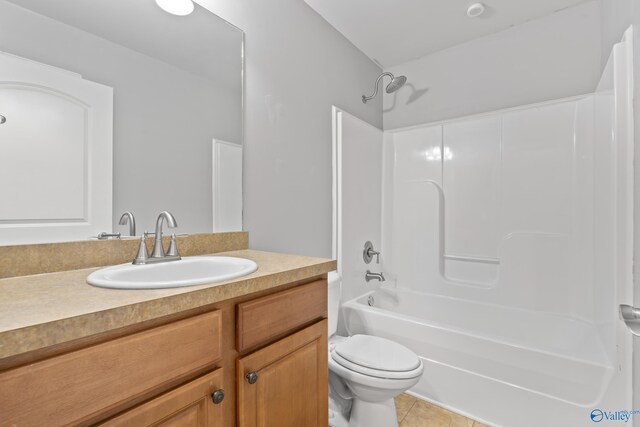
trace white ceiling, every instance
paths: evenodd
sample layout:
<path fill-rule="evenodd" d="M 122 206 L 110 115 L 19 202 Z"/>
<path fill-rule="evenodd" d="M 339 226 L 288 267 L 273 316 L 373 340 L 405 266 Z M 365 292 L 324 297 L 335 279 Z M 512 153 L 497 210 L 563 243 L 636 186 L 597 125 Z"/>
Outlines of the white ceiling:
<path fill-rule="evenodd" d="M 236 89 L 241 88 L 242 56 L 242 45 L 243 33 L 216 15 L 197 5 L 194 12 L 190 16 L 180 17 L 168 14 L 157 7 L 153 0 L 136 1 L 128 0 L 7 0 L 12 3 L 95 35 L 209 79 L 216 79 Z"/>
<path fill-rule="evenodd" d="M 488 10 L 480 18 L 469 18 L 466 14 L 467 7 L 476 1 L 473 0 L 304 0 L 315 10 L 362 51 L 385 68 L 409 61 L 449 47 L 523 23 L 584 2 L 589 0 L 482 0 Z"/>

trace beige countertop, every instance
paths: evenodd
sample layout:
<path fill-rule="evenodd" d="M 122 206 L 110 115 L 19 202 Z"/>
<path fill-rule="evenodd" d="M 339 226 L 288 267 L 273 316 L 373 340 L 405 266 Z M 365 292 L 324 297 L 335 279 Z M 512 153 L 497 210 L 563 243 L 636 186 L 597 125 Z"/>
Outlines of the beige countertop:
<path fill-rule="evenodd" d="M 214 284 L 179 288 L 146 290 L 122 290 L 98 288 L 86 284 L 86 276 L 99 268 L 92 268 L 36 275 L 0 279 L 0 359 L 16 355 L 173 314 L 324 274 L 336 269 L 336 262 L 329 259 L 247 250 L 214 253 L 210 255 L 236 256 L 253 260 L 258 264 L 258 270 L 252 274 L 233 280 Z"/>

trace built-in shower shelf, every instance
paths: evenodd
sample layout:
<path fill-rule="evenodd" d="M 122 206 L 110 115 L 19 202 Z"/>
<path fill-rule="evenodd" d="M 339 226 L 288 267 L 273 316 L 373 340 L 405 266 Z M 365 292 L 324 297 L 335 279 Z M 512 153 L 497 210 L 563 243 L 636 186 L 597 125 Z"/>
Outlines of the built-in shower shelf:
<path fill-rule="evenodd" d="M 460 284 L 484 287 L 493 287 L 497 282 L 500 265 L 500 259 L 487 257 L 480 257 L 446 254 L 442 255 L 443 261 L 443 275 L 446 280 Z"/>
<path fill-rule="evenodd" d="M 450 255 L 446 254 L 442 256 L 444 259 L 457 261 L 472 262 L 478 263 L 493 264 L 500 265 L 500 260 L 496 258 L 476 257 L 466 256 Z"/>

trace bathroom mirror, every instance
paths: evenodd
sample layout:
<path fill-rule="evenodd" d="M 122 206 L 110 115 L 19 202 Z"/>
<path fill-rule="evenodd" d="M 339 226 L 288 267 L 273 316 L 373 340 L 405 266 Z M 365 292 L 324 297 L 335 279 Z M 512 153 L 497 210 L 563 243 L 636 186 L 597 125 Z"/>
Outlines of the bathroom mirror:
<path fill-rule="evenodd" d="M 172 211 L 178 222 L 177 234 L 241 230 L 241 198 L 243 115 L 243 32 L 196 3 L 194 13 L 177 17 L 160 9 L 153 0 L 0 0 L 0 52 L 76 75 L 89 82 L 112 89 L 112 196 L 96 187 L 88 170 L 103 167 L 108 171 L 109 153 L 95 157 L 99 150 L 88 150 L 81 155 L 70 145 L 66 147 L 46 141 L 11 164 L 25 176 L 3 188 L 26 188 L 3 216 L 2 202 L 8 208 L 7 198 L 0 196 L 0 245 L 75 240 L 91 236 L 67 238 L 67 234 L 38 232 L 39 220 L 62 227 L 66 218 L 83 217 L 71 209 L 76 202 L 78 212 L 91 211 L 87 201 L 107 199 L 104 205 L 112 205 L 103 231 L 129 234 L 128 226 L 118 224 L 121 214 L 128 210 L 135 214 L 138 235 L 154 228 L 157 215 L 164 210 Z M 12 139 L 2 135 L 14 118 L 7 115 L 5 124 L 0 125 L 0 157 L 12 152 Z M 93 153 L 90 166 L 71 168 L 64 163 L 71 157 L 89 159 Z M 46 131 L 45 125 L 34 110 L 28 129 Z M 64 175 L 61 185 L 45 186 Z M 65 118 L 72 114 L 61 110 L 54 113 Z M 79 196 L 75 202 L 69 202 L 75 190 Z M 3 236 L 2 229 L 12 229 L 12 234 Z M 24 225 L 30 221 L 36 225 L 35 230 Z M 32 181 L 30 191 L 23 181 Z M 0 89 L 0 110 L 4 92 Z M 67 141 L 62 134 L 50 132 Z M 33 207 L 25 209 L 22 201 Z"/>

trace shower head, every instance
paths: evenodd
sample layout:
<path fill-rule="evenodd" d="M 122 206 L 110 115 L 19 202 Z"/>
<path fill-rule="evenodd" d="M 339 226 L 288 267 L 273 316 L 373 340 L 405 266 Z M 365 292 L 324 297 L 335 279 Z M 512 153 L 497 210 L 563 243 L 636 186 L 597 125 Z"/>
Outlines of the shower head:
<path fill-rule="evenodd" d="M 362 95 L 362 102 L 365 103 L 369 100 L 373 99 L 377 95 L 379 83 L 381 79 L 385 76 L 391 77 L 391 81 L 385 89 L 387 93 L 392 93 L 396 91 L 402 87 L 406 83 L 407 79 L 405 76 L 401 76 L 395 77 L 392 73 L 384 72 L 377 79 L 375 85 L 375 89 L 374 93 L 370 96 Z"/>
<path fill-rule="evenodd" d="M 386 88 L 386 92 L 390 94 L 398 90 L 399 89 L 406 83 L 407 79 L 405 76 L 399 76 L 393 78 Z"/>

